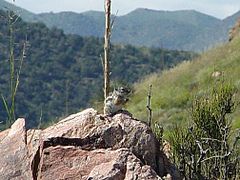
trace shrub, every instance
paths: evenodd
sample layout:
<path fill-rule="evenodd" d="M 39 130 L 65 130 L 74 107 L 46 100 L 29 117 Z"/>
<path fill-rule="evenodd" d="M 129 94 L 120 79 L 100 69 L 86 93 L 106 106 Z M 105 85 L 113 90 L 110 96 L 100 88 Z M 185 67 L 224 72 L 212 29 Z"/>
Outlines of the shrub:
<path fill-rule="evenodd" d="M 192 119 L 190 123 L 193 125 L 188 128 L 184 127 L 185 128 L 176 127 L 170 137 L 170 141 L 173 147 L 173 159 L 177 165 L 181 173 L 183 178 L 188 179 L 236 179 L 239 171 L 239 144 L 240 134 L 234 134 L 231 128 L 231 121 L 227 116 L 233 112 L 237 104 L 234 99 L 236 91 L 234 87 L 230 85 L 227 85 L 223 82 L 219 82 L 216 86 L 209 94 L 201 97 L 198 97 L 194 100 L 191 111 Z"/>

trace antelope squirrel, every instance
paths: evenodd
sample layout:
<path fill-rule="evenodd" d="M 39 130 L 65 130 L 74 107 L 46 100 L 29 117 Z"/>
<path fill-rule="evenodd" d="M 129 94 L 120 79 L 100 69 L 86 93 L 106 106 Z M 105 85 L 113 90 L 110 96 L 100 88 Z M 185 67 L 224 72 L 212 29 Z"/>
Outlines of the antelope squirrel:
<path fill-rule="evenodd" d="M 121 110 L 122 110 L 123 105 L 129 100 L 128 98 L 131 91 L 127 88 L 121 87 L 120 88 L 114 89 L 114 90 L 105 100 L 104 111 L 105 115 L 112 115 L 116 113 Z"/>

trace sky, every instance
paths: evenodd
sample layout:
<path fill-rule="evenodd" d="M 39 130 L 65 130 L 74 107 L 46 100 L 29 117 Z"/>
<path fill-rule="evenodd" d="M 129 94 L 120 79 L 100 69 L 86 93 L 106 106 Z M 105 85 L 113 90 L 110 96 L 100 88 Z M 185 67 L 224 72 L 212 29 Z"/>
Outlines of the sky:
<path fill-rule="evenodd" d="M 193 9 L 209 15 L 211 15 L 221 19 L 231 15 L 240 10 L 240 0 L 112 0 L 112 12 L 114 15 L 117 11 L 119 15 L 124 15 L 137 8 L 145 8 L 157 10 L 170 10 L 168 11 L 176 10 L 180 10 Z M 19 6 L 28 10 L 35 13 L 48 12 L 73 11 L 80 13 L 85 11 L 92 10 L 104 11 L 104 0 L 15 0 L 15 5 Z M 13 0 L 5 0 L 9 2 L 13 2 Z"/>

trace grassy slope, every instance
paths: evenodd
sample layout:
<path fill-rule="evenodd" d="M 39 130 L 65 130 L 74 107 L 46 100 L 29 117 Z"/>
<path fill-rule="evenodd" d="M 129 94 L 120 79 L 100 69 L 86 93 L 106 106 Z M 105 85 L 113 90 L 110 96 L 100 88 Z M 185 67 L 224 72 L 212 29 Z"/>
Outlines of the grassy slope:
<path fill-rule="evenodd" d="M 172 127 L 174 123 L 179 123 L 186 122 L 188 118 L 192 100 L 195 96 L 203 93 L 212 88 L 219 78 L 213 78 L 212 73 L 216 71 L 224 71 L 224 78 L 228 81 L 232 82 L 238 89 L 237 99 L 240 100 L 240 38 L 236 38 L 230 43 L 211 50 L 202 54 L 200 58 L 190 62 L 184 62 L 176 67 L 160 74 L 154 74 L 145 78 L 142 82 L 135 84 L 135 91 L 127 108 L 132 113 L 138 118 L 143 120 L 147 120 L 146 101 L 149 83 L 153 85 L 152 98 L 153 120 L 159 122 L 168 130 Z M 232 117 L 234 121 L 234 128 L 240 128 L 240 106 L 238 106 Z"/>

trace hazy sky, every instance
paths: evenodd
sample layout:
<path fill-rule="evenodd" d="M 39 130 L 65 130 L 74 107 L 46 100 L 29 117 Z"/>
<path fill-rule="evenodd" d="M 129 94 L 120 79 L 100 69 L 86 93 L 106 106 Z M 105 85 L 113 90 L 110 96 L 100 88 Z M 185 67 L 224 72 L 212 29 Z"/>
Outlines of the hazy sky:
<path fill-rule="evenodd" d="M 220 18 L 224 18 L 240 10 L 240 0 L 112 0 L 112 5 L 113 13 L 118 10 L 118 15 L 122 15 L 127 13 L 135 9 L 140 7 L 159 10 L 173 10 L 192 9 Z M 30 11 L 37 13 L 44 12 L 48 12 L 52 11 L 55 12 L 64 11 L 68 11 L 81 12 L 91 10 L 95 10 L 104 11 L 104 0 L 16 0 L 15 4 Z M 12 0 L 7 0 L 8 2 L 12 2 Z"/>

